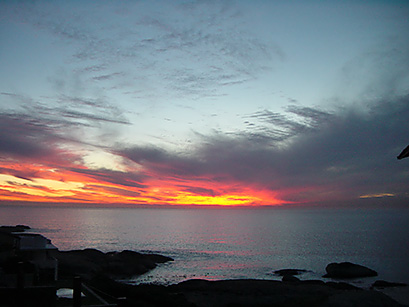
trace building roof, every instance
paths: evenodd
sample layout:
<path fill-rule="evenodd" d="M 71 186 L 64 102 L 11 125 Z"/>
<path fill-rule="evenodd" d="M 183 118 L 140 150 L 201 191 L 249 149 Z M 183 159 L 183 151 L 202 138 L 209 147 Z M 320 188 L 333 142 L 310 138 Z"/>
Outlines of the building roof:
<path fill-rule="evenodd" d="M 50 242 L 52 241 L 42 235 L 33 233 L 1 233 L 3 234 L 15 238 L 17 241 L 15 248 L 22 251 L 54 250 L 58 249 Z"/>

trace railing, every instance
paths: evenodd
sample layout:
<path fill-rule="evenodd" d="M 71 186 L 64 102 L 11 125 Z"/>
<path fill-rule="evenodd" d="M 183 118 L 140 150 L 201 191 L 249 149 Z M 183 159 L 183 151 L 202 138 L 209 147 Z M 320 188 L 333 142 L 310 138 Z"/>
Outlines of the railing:
<path fill-rule="evenodd" d="M 113 304 L 108 303 L 108 302 L 95 292 L 96 291 L 101 292 L 101 291 L 95 288 L 92 289 L 88 286 L 83 283 L 82 282 L 81 277 L 78 276 L 74 278 L 73 297 L 73 307 L 82 307 L 82 297 L 81 295 L 83 288 L 90 294 L 94 296 L 95 298 L 101 302 L 101 304 L 99 305 L 87 305 L 85 306 L 92 307 L 101 307 L 105 306 L 118 307 L 124 306 L 126 302 L 126 298 L 116 298 L 109 295 L 105 293 L 102 293 L 106 296 L 108 296 L 117 301 L 117 303 Z"/>
<path fill-rule="evenodd" d="M 11 306 L 19 307 L 28 306 L 58 306 L 56 298 L 56 286 L 31 287 L 25 287 L 25 275 L 23 263 L 19 263 L 18 268 L 16 284 L 15 288 L 0 288 L 0 294 L 6 294 L 10 301 Z M 120 307 L 126 305 L 126 298 L 117 298 L 105 293 L 98 289 L 90 286 L 83 283 L 81 277 L 74 277 L 73 284 L 73 298 L 72 307 Z M 89 304 L 84 305 L 82 301 L 82 293 L 84 289 L 88 296 L 92 296 L 99 303 L 91 305 Z M 103 296 L 116 303 L 110 303 L 105 299 L 101 297 Z"/>

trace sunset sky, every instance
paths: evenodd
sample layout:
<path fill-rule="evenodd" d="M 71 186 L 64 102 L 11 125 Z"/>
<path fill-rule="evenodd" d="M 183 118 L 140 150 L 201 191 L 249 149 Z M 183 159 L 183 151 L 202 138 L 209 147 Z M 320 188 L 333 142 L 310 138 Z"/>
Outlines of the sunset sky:
<path fill-rule="evenodd" d="M 409 204 L 409 159 L 397 160 L 397 156 L 409 143 L 409 1 L 166 1 L 0 1 L 0 203 L 132 205 L 266 205 L 341 204 Z"/>

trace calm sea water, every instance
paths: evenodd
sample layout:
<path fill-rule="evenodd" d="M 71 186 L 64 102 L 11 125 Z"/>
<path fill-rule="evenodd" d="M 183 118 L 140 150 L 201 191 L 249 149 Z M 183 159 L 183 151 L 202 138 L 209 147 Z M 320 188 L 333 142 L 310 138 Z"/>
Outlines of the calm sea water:
<path fill-rule="evenodd" d="M 165 264 L 132 282 L 138 283 L 143 282 L 172 283 L 191 278 L 221 279 L 232 278 L 248 278 L 279 279 L 272 273 L 275 269 L 296 268 L 309 270 L 300 278 L 304 279 L 319 278 L 325 273 L 325 266 L 331 262 L 349 261 L 365 265 L 379 272 L 379 279 L 409 283 L 409 209 L 333 209 L 301 208 L 235 209 L 154 208 L 122 209 L 56 208 L 32 207 L 7 207 L 0 207 L 0 225 L 26 224 L 32 227 L 34 231 L 47 236 L 61 250 L 96 248 L 103 251 L 128 250 L 155 252 L 172 257 L 176 260 Z M 374 279 L 366 279 L 363 283 L 370 283 Z"/>

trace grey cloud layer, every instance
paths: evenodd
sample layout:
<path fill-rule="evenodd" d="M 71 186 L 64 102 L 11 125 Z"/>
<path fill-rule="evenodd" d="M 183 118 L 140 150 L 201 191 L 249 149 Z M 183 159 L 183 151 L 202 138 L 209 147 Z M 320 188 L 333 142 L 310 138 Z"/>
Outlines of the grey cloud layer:
<path fill-rule="evenodd" d="M 280 139 L 250 135 L 235 136 L 217 135 L 206 137 L 193 153 L 186 155 L 174 154 L 157 148 L 135 147 L 121 151 L 122 155 L 164 176 L 173 176 L 186 177 L 191 176 L 215 178 L 219 180 L 239 181 L 245 185 L 263 187 L 272 190 L 293 190 L 294 195 L 286 194 L 287 200 L 302 201 L 306 193 L 310 193 L 309 197 L 318 200 L 329 200 L 333 198 L 355 199 L 362 195 L 374 193 L 392 193 L 407 197 L 405 186 L 407 179 L 407 169 L 396 160 L 396 156 L 408 141 L 407 134 L 409 130 L 409 96 L 375 104 L 365 114 L 351 109 L 338 110 L 330 113 L 318 109 L 298 107 L 292 107 L 287 110 L 304 118 L 305 124 L 295 124 L 292 120 L 266 111 L 256 115 L 269 123 L 266 129 L 277 126 L 283 131 L 289 131 Z"/>
<path fill-rule="evenodd" d="M 105 139 L 104 134 L 111 134 L 112 127 L 120 125 L 128 125 L 129 123 L 118 108 L 103 100 L 88 99 L 66 96 L 61 96 L 55 99 L 43 97 L 41 101 L 32 98 L 10 93 L 0 93 L 0 115 L 2 119 L 0 124 L 3 128 L 0 137 L 0 151 L 6 151 L 10 154 L 31 157 L 38 156 L 45 156 L 56 151 L 59 146 L 65 144 L 86 144 L 98 146 L 103 145 L 98 141 Z M 106 146 L 115 141 L 106 141 Z"/>
<path fill-rule="evenodd" d="M 204 183 L 209 180 L 213 183 L 219 182 L 222 189 L 224 183 L 282 192 L 283 199 L 291 201 L 305 201 L 306 199 L 320 201 L 330 201 L 334 199 L 357 199 L 360 195 L 388 193 L 407 198 L 408 161 L 398 161 L 396 157 L 409 141 L 407 135 L 409 128 L 409 95 L 375 103 L 364 112 L 353 109 L 337 109 L 330 112 L 318 109 L 293 106 L 287 108 L 287 114 L 276 114 L 267 110 L 247 116 L 263 128 L 257 132 L 228 135 L 220 133 L 200 138 L 191 152 L 174 153 L 158 147 L 144 146 L 133 146 L 119 150 L 111 149 L 114 153 L 142 165 L 144 170 L 142 173 L 128 173 L 102 169 L 98 170 L 71 167 L 65 162 L 60 165 L 71 172 L 83 174 L 98 181 L 110 182 L 120 186 L 136 188 L 141 191 L 148 187 L 149 178 L 171 181 L 183 190 L 202 195 L 218 195 L 221 191 L 204 188 L 198 183 Z M 55 163 L 74 158 L 65 156 L 57 147 L 65 142 L 55 125 L 22 115 L 1 114 L 0 153 L 4 156 L 18 158 L 35 159 L 40 162 Z M 10 174 L 26 179 L 35 178 L 38 174 L 10 169 L 2 169 L 2 173 Z M 279 130 L 280 137 L 270 136 L 269 131 Z M 186 181 L 191 182 L 195 179 L 199 186 L 186 185 Z M 299 118 L 296 122 L 293 117 L 296 114 Z M 75 157 L 80 162 L 80 156 Z"/>
<path fill-rule="evenodd" d="M 12 115 L 0 114 L 0 152 L 4 157 L 9 155 L 17 157 L 44 158 L 43 157 L 51 156 L 55 149 L 51 146 L 57 137 L 49 127 L 38 121 L 20 116 Z"/>

